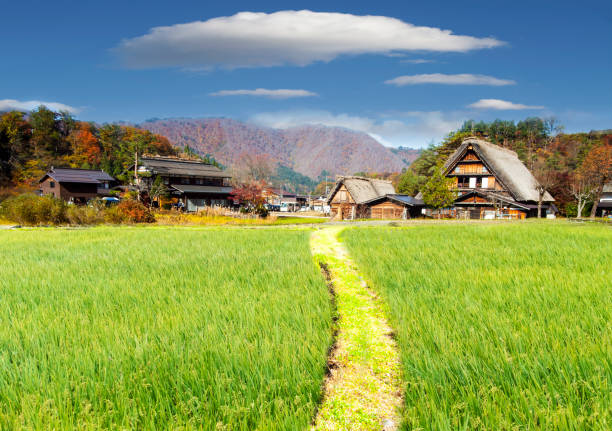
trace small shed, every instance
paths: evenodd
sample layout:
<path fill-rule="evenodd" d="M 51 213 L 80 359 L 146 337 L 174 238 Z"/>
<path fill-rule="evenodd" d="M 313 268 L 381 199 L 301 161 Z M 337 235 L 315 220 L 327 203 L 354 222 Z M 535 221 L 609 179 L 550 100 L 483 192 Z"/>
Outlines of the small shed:
<path fill-rule="evenodd" d="M 415 218 L 419 216 L 424 205 L 423 201 L 407 195 L 399 194 L 389 194 L 375 198 L 365 203 L 369 208 L 370 212 L 369 218 L 376 219 L 404 219 Z"/>

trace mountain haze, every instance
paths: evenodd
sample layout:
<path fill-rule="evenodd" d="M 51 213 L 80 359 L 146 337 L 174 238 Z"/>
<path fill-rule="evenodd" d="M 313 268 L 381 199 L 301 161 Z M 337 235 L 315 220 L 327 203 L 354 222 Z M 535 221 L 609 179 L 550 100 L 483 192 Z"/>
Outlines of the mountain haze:
<path fill-rule="evenodd" d="M 174 119 L 152 120 L 142 123 L 139 127 L 167 137 L 173 143 L 181 147 L 188 146 L 202 155 L 208 154 L 224 165 L 231 166 L 238 164 L 243 155 L 266 155 L 272 160 L 309 177 L 316 178 L 325 170 L 331 175 L 340 174 L 352 174 L 358 172 L 399 172 L 408 165 L 406 158 L 384 146 L 367 134 L 343 128 L 318 125 L 308 125 L 284 129 L 273 129 L 224 118 L 208 118 L 204 119 Z"/>

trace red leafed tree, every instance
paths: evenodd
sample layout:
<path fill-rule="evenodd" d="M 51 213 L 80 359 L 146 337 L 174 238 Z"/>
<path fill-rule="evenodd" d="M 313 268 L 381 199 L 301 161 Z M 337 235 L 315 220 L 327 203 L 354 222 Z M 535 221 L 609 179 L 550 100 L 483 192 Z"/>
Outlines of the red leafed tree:
<path fill-rule="evenodd" d="M 91 132 L 91 126 L 87 123 L 82 122 L 77 129 L 72 132 L 69 139 L 71 142 L 73 149 L 75 162 L 78 164 L 88 163 L 91 167 L 100 164 L 101 154 L 101 150 L 99 141 L 95 135 Z"/>
<path fill-rule="evenodd" d="M 263 193 L 264 183 L 257 181 L 252 181 L 236 185 L 233 189 L 232 196 L 234 200 L 238 200 L 243 207 L 250 211 L 254 211 L 265 203 L 265 199 Z"/>
<path fill-rule="evenodd" d="M 594 204 L 591 211 L 590 217 L 594 218 L 596 213 L 597 207 L 602 194 L 604 185 L 612 180 L 612 144 L 609 139 L 605 144 L 593 148 L 587 155 L 580 169 L 583 176 L 588 178 L 593 185 L 595 191 L 593 194 Z"/>
<path fill-rule="evenodd" d="M 258 205 L 262 205 L 265 203 L 265 199 L 263 196 L 263 183 L 256 181 L 245 183 L 235 186 L 233 189 L 232 195 L 235 200 L 239 200 L 243 205 L 248 206 L 254 207 Z"/>

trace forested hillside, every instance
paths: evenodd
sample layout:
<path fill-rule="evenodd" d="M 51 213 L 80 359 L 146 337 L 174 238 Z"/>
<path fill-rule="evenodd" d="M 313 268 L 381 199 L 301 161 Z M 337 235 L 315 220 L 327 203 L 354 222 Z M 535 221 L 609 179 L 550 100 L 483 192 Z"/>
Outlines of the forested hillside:
<path fill-rule="evenodd" d="M 133 162 L 135 152 L 162 155 L 176 155 L 179 151 L 164 137 L 138 128 L 108 124 L 100 126 L 90 123 L 77 121 L 67 112 L 54 112 L 42 106 L 28 114 L 17 111 L 8 112 L 0 115 L 0 187 L 27 190 L 35 188 L 38 180 L 51 166 L 96 169 L 102 169 L 114 176 L 121 178 L 125 173 L 128 166 Z"/>
<path fill-rule="evenodd" d="M 489 123 L 469 121 L 464 123 L 460 129 L 449 134 L 443 142 L 437 145 L 433 145 L 423 151 L 400 178 L 398 184 L 398 189 L 403 193 L 415 195 L 435 170 L 448 159 L 466 137 L 471 136 L 483 137 L 500 146 L 513 150 L 538 179 L 554 197 L 562 214 L 575 215 L 576 209 L 577 193 L 588 195 L 587 211 L 593 201 L 598 199 L 603 183 L 611 181 L 610 166 L 612 158 L 612 130 L 568 134 L 562 133 L 562 127 L 553 119 L 529 118 L 518 122 L 497 120 Z"/>
<path fill-rule="evenodd" d="M 245 156 L 268 158 L 273 164 L 277 164 L 315 180 L 324 172 L 332 176 L 339 174 L 352 174 L 356 172 L 398 172 L 407 167 L 415 155 L 405 148 L 394 150 L 384 146 L 367 134 L 337 127 L 328 127 L 320 125 L 308 125 L 284 129 L 266 128 L 230 119 L 220 118 L 207 118 L 203 119 L 182 119 L 150 120 L 138 126 L 165 136 L 173 143 L 181 147 L 189 147 L 202 155 L 210 155 L 224 165 L 235 167 L 241 164 Z"/>

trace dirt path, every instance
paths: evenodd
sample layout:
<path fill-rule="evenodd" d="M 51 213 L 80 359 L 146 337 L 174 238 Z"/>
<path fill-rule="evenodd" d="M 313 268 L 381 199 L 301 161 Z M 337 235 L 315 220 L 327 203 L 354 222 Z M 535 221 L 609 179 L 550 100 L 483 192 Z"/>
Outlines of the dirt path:
<path fill-rule="evenodd" d="M 338 240 L 338 236 L 345 226 L 318 229 L 311 235 L 311 249 L 316 261 L 324 268 L 333 288 L 338 319 L 336 343 L 329 360 L 331 371 L 325 383 L 324 399 L 315 419 L 313 430 L 393 430 L 399 426 L 399 409 L 402 403 L 402 389 L 399 354 L 380 302 L 359 274 L 347 251 Z"/>

